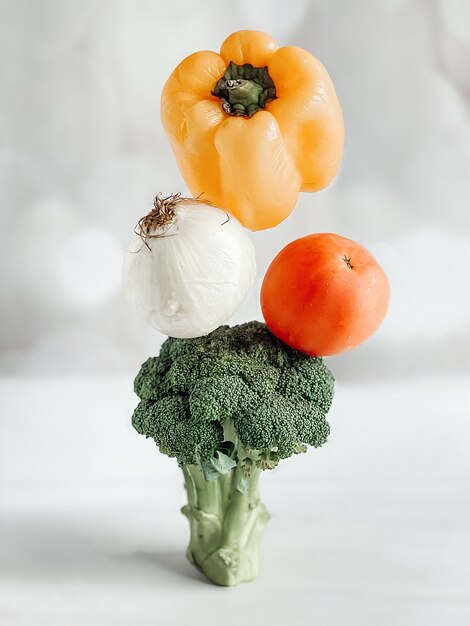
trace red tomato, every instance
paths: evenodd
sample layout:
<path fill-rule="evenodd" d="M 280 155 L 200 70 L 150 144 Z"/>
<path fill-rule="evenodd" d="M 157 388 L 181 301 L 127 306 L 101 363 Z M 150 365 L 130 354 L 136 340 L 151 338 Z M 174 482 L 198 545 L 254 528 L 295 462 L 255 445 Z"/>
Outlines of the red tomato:
<path fill-rule="evenodd" d="M 383 270 L 370 253 L 358 243 L 332 233 L 317 233 L 295 240 L 282 249 L 269 266 L 261 288 L 261 306 L 266 323 L 274 335 L 290 346 L 309 355 L 320 356 L 333 355 L 352 349 L 365 340 L 378 328 L 386 313 L 389 301 L 389 283 Z"/>

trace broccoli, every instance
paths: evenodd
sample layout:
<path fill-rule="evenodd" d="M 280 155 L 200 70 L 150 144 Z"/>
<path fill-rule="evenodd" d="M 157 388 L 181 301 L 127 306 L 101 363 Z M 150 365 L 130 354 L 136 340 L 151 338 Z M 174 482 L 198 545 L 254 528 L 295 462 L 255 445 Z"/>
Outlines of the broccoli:
<path fill-rule="evenodd" d="M 307 450 L 307 446 L 320 447 L 329 435 L 329 426 L 325 418 L 333 399 L 334 379 L 320 357 L 310 357 L 289 347 L 276 338 L 263 323 L 254 321 L 233 327 L 222 326 L 205 336 L 191 339 L 168 338 L 162 346 L 159 356 L 147 359 L 135 380 L 135 391 L 141 400 L 133 415 L 133 425 L 138 432 L 154 439 L 161 452 L 177 460 L 183 471 L 188 503 L 182 510 L 190 525 L 190 539 L 187 555 L 190 561 L 216 584 L 229 586 L 255 578 L 259 569 L 259 545 L 264 526 L 270 516 L 259 498 L 258 481 L 261 471 L 275 468 L 280 460 Z"/>

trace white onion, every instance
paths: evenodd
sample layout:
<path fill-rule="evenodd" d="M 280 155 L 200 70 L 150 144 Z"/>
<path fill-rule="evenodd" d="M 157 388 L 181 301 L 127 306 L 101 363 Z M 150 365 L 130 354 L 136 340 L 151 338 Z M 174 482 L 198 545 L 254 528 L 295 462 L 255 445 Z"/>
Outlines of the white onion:
<path fill-rule="evenodd" d="M 141 316 L 156 330 L 173 337 L 188 338 L 205 335 L 229 320 L 243 301 L 252 283 L 256 270 L 254 247 L 240 223 L 222 210 L 201 201 L 174 196 L 169 199 L 174 216 L 169 224 L 144 230 L 144 237 L 139 233 L 132 238 L 124 260 L 123 279 L 126 294 L 136 307 Z M 156 203 L 163 201 L 157 198 Z"/>

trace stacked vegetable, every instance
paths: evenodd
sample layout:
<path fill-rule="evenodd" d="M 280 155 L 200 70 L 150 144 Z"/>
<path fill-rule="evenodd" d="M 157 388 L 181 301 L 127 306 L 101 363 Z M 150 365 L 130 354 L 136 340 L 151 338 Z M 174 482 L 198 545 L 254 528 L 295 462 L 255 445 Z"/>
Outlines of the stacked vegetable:
<path fill-rule="evenodd" d="M 295 47 L 279 48 L 267 34 L 253 31 L 234 32 L 222 45 L 220 53 L 198 52 L 185 59 L 170 76 L 162 93 L 162 121 L 185 180 L 194 198 L 185 198 L 178 194 L 156 198 L 151 212 L 139 221 L 123 266 L 126 290 L 138 311 L 154 328 L 168 335 L 158 356 L 146 360 L 134 384 L 140 401 L 132 420 L 138 432 L 154 439 L 162 452 L 176 458 L 183 471 L 188 501 L 183 511 L 190 523 L 189 560 L 218 585 L 233 585 L 256 577 L 259 567 L 259 543 L 268 514 L 259 497 L 258 481 L 261 471 L 275 468 L 280 460 L 324 444 L 330 431 L 326 418 L 333 396 L 333 377 L 321 358 L 354 348 L 374 332 L 386 314 L 389 297 L 388 278 L 370 253 L 357 243 L 331 233 L 312 234 L 290 243 L 277 255 L 266 272 L 261 290 L 261 304 L 266 323 L 252 322 L 233 327 L 224 326 L 244 300 L 255 274 L 255 251 L 243 227 L 255 230 L 277 226 L 294 209 L 299 191 L 316 191 L 327 185 L 336 174 L 341 158 L 344 131 L 340 107 L 326 70 L 310 53 Z"/>

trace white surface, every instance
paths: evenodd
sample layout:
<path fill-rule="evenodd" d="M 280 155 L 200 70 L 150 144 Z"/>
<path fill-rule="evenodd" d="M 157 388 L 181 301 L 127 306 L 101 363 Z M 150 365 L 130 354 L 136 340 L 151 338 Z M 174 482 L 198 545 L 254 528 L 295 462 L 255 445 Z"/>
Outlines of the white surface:
<path fill-rule="evenodd" d="M 331 415 L 332 435 L 323 448 L 284 462 L 277 470 L 262 476 L 262 496 L 272 515 L 262 546 L 262 573 L 258 581 L 230 590 L 207 584 L 185 560 L 186 521 L 177 509 L 185 502 L 182 482 L 175 462 L 159 454 L 151 441 L 138 436 L 130 427 L 130 414 L 135 404 L 130 378 L 97 380 L 5 379 L 0 383 L 0 618 L 1 626 L 181 626 L 291 623 L 324 626 L 467 626 L 470 622 L 470 407 L 470 380 L 410 380 L 365 387 L 339 385 Z"/>

